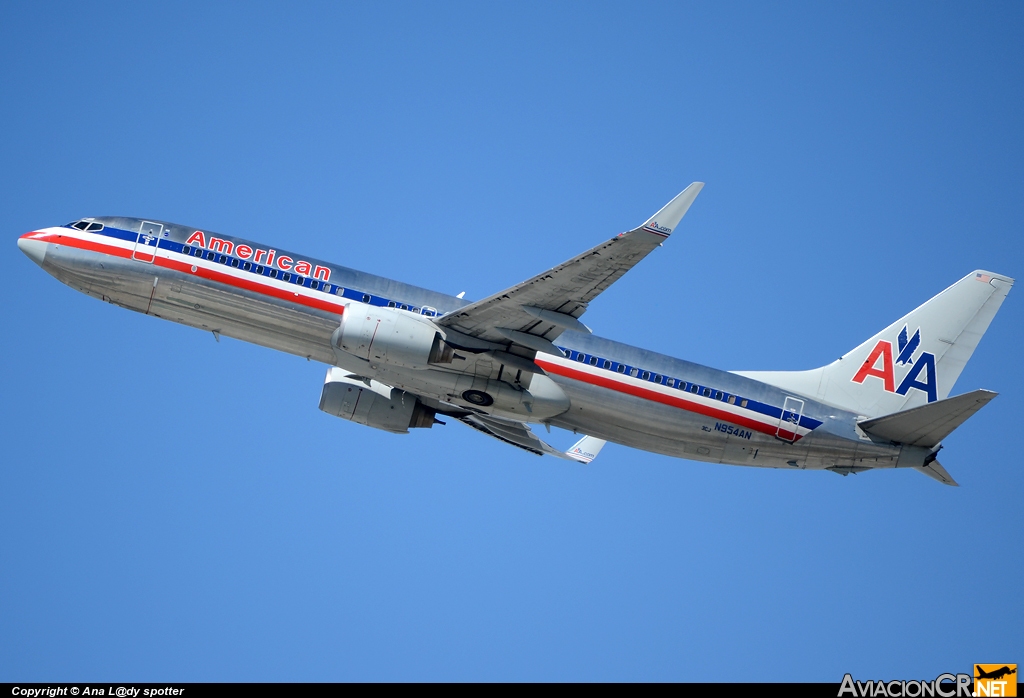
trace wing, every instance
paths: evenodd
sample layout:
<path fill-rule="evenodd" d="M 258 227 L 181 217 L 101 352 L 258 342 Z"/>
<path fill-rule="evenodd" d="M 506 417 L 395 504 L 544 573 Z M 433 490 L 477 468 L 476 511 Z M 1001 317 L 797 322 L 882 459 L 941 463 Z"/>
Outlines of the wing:
<path fill-rule="evenodd" d="M 558 353 L 550 342 L 567 329 L 590 332 L 578 319 L 585 311 L 589 303 L 663 242 L 677 226 L 704 185 L 695 181 L 641 226 L 618 236 L 558 266 L 508 289 L 454 311 L 437 320 L 438 324 L 474 338 L 505 345 L 511 343 L 536 351 Z"/>
<path fill-rule="evenodd" d="M 596 457 L 605 443 L 603 440 L 588 436 L 584 437 L 568 450 L 563 452 L 556 449 L 537 437 L 525 423 L 508 420 L 477 414 L 469 414 L 458 418 L 464 423 L 476 430 L 537 455 L 551 455 L 564 459 L 588 464 Z"/>

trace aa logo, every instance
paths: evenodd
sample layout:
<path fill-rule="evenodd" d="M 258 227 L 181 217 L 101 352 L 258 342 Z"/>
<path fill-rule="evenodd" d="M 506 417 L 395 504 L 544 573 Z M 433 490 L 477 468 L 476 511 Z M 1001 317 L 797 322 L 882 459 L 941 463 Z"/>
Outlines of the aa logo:
<path fill-rule="evenodd" d="M 921 332 L 919 327 L 911 337 L 906 325 L 897 337 L 897 351 L 894 351 L 893 343 L 886 340 L 879 340 L 851 381 L 862 384 L 870 377 L 882 380 L 882 387 L 886 392 L 906 395 L 912 388 L 926 393 L 928 402 L 937 401 L 937 382 L 935 356 L 928 352 L 922 352 L 915 360 L 914 355 L 921 343 Z M 901 372 L 906 371 L 897 388 L 896 381 L 897 366 L 901 367 Z"/>
<path fill-rule="evenodd" d="M 974 696 L 979 697 L 997 696 L 1002 697 L 1017 696 L 1017 664 L 974 664 Z"/>

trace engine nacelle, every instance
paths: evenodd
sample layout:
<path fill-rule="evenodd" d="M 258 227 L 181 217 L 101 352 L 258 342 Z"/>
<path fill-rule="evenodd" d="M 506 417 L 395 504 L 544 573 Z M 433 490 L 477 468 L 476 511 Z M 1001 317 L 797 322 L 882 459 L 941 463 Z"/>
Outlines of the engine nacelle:
<path fill-rule="evenodd" d="M 327 373 L 320 401 L 319 408 L 326 413 L 353 421 L 361 424 L 395 433 L 407 433 L 410 428 L 431 428 L 434 422 L 435 411 L 423 405 L 416 396 L 371 380 L 369 386 L 362 381 L 347 377 L 347 372 L 337 368 L 330 368 Z"/>
<path fill-rule="evenodd" d="M 445 343 L 439 329 L 428 320 L 403 311 L 387 308 L 382 308 L 360 303 L 352 303 L 346 306 L 341 325 L 332 338 L 333 343 L 341 350 L 368 361 L 372 364 L 381 363 L 416 369 L 426 369 L 431 364 L 451 363 L 454 353 L 453 349 Z"/>

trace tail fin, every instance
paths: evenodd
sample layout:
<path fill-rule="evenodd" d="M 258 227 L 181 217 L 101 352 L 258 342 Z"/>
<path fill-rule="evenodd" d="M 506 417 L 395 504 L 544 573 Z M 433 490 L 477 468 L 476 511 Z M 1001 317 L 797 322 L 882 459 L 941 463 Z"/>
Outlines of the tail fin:
<path fill-rule="evenodd" d="M 1011 278 L 978 269 L 831 364 L 817 369 L 796 372 L 740 371 L 736 373 L 870 417 L 885 415 L 945 399 L 977 346 L 1014 282 Z"/>

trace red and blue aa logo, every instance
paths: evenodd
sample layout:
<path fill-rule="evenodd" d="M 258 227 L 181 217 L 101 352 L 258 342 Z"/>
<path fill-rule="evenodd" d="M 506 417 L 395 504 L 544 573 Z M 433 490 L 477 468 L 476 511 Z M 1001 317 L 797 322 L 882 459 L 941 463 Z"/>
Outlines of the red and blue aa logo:
<path fill-rule="evenodd" d="M 885 340 L 879 340 L 851 381 L 862 385 L 869 376 L 881 379 L 883 388 L 886 392 L 905 395 L 912 389 L 920 390 L 926 393 L 928 402 L 937 401 L 937 375 L 934 355 L 928 352 L 922 352 L 915 360 L 914 355 L 921 343 L 920 328 L 910 338 L 906 325 L 898 335 L 898 352 L 894 361 L 894 348 L 892 342 Z M 908 367 L 898 387 L 896 387 L 896 366 Z"/>

